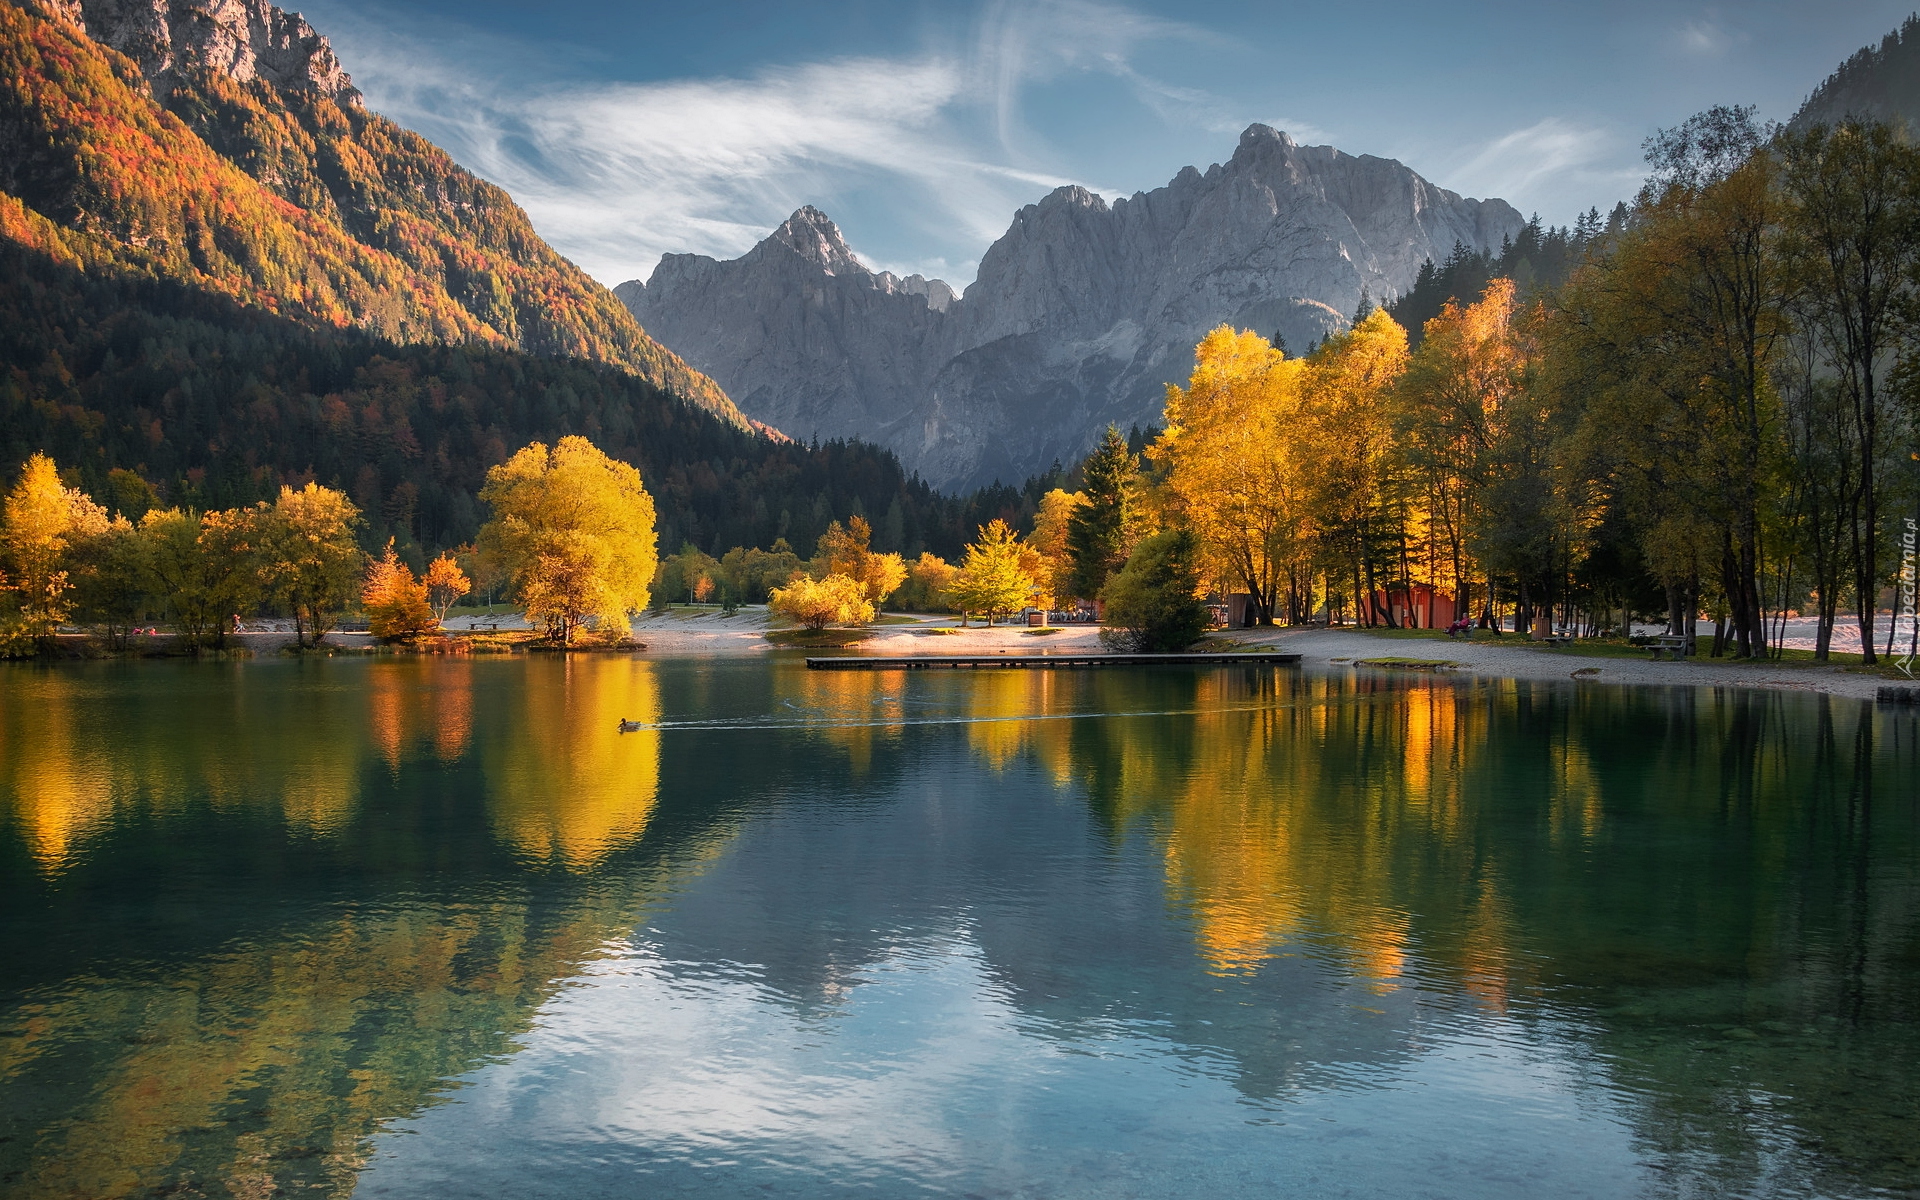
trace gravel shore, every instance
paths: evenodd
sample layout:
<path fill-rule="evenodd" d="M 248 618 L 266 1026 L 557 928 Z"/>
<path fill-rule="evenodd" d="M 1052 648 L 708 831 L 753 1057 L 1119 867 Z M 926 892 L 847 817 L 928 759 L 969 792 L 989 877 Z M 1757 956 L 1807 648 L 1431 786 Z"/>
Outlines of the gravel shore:
<path fill-rule="evenodd" d="M 1339 629 L 1270 629 L 1216 634 L 1241 646 L 1272 645 L 1276 650 L 1300 654 L 1305 664 L 1342 667 L 1361 659 L 1400 658 L 1446 661 L 1455 672 L 1497 677 L 1549 680 L 1573 679 L 1612 684 L 1770 688 L 1814 692 L 1871 700 L 1886 679 L 1854 669 L 1794 664 L 1747 664 L 1696 658 L 1677 663 L 1636 658 L 1584 656 L 1575 648 L 1548 650 L 1510 634 L 1500 639 L 1481 633 L 1472 641 L 1384 637 L 1363 631 Z M 956 628 L 952 617 L 923 617 L 904 624 L 879 625 L 855 652 L 882 655 L 1085 653 L 1099 648 L 1096 627 L 1066 627 L 1039 637 L 1018 626 Z M 648 615 L 634 622 L 633 634 L 655 657 L 752 657 L 777 651 L 764 637 L 771 626 L 765 608 L 755 607 L 724 614 L 717 610 Z M 278 652 L 292 637 L 285 633 L 238 634 L 236 642 L 262 655 Z M 345 648 L 370 644 L 364 634 L 333 634 L 328 641 Z M 499 629 L 526 628 L 513 615 L 501 615 Z M 448 622 L 455 631 L 465 631 L 466 617 Z M 483 628 L 496 618 L 477 618 Z"/>

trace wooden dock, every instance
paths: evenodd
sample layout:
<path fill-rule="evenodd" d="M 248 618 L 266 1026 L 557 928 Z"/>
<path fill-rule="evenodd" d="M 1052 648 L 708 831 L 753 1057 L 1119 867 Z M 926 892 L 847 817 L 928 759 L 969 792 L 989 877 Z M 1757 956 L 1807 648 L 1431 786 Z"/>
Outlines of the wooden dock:
<path fill-rule="evenodd" d="M 1132 654 L 1087 653 L 964 655 L 872 656 L 854 655 L 805 659 L 808 668 L 818 670 L 1012 669 L 1057 669 L 1128 666 L 1298 665 L 1300 654 L 1256 652 L 1252 653 L 1190 653 Z"/>

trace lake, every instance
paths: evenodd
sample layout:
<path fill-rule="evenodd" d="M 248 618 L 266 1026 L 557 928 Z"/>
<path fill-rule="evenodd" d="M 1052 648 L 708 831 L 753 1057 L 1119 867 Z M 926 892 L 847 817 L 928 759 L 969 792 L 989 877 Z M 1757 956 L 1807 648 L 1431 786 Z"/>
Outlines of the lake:
<path fill-rule="evenodd" d="M 1914 714 L 1808 694 L 1539 683 L 1258 667 L 1031 672 L 809 672 L 797 661 L 645 660 L 585 656 L 0 666 L 0 1191 L 10 1197 L 1187 1196 L 1860 1196 L 1920 1189 L 1920 725 Z"/>

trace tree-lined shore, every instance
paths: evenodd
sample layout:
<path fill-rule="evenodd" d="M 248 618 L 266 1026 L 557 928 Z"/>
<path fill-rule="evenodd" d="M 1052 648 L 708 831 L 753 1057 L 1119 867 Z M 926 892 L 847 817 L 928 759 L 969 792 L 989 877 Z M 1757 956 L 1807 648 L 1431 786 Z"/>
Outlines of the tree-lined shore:
<path fill-rule="evenodd" d="M 1529 287 L 1495 276 L 1475 296 L 1451 298 L 1421 327 L 1417 348 L 1386 313 L 1358 313 L 1351 329 L 1296 359 L 1256 335 L 1222 328 L 1202 343 L 1190 387 L 1171 391 L 1167 430 L 1147 452 L 1163 518 L 1201 531 L 1220 585 L 1251 593 L 1263 620 L 1300 621 L 1332 609 L 1364 624 L 1405 625 L 1426 588 L 1452 598 L 1451 615 L 1528 630 L 1540 617 L 1571 631 L 1624 630 L 1632 613 L 1665 612 L 1670 631 L 1691 633 L 1698 614 L 1714 621 L 1713 651 L 1754 658 L 1775 651 L 1787 612 L 1816 613 L 1823 660 L 1842 617 L 1858 625 L 1868 664 L 1897 646 L 1876 609 L 1901 572 L 1901 539 L 1917 518 L 1914 370 L 1920 345 L 1920 154 L 1889 126 L 1858 121 L 1791 131 L 1760 128 L 1749 109 L 1717 108 L 1648 140 L 1649 179 L 1630 210 L 1603 225 L 1591 214 L 1564 283 Z"/>
<path fill-rule="evenodd" d="M 1854 121 L 1793 131 L 1760 128 L 1749 109 L 1717 108 L 1648 140 L 1649 179 L 1632 206 L 1564 230 L 1532 230 L 1496 258 L 1455 255 L 1387 310 L 1364 304 L 1349 326 L 1297 356 L 1256 332 L 1221 326 L 1200 342 L 1187 386 L 1169 388 L 1163 427 L 1128 439 L 1114 428 L 1083 462 L 1029 483 L 943 503 L 965 516 L 972 540 L 952 562 L 925 548 L 915 555 L 859 512 L 827 520 L 805 558 L 786 537 L 711 553 L 690 540 L 657 562 L 655 503 L 637 468 L 576 435 L 531 445 L 487 469 L 475 539 L 430 561 L 334 487 L 282 485 L 276 498 L 212 511 L 168 505 L 137 471 L 110 470 L 98 499 L 36 452 L 6 500 L 7 644 L 44 650 L 62 622 L 90 624 L 116 645 L 143 619 L 166 619 L 189 645 L 219 648 L 235 619 L 261 611 L 293 617 L 301 644 L 312 644 L 346 611 L 365 608 L 383 638 L 431 633 L 457 584 L 515 598 L 555 642 L 624 635 L 630 614 L 664 602 L 764 603 L 803 626 L 863 624 L 884 607 L 985 616 L 1098 602 L 1129 645 L 1174 647 L 1199 636 L 1202 596 L 1244 595 L 1257 624 L 1466 625 L 1624 634 L 1635 617 L 1661 613 L 1675 635 L 1713 621 L 1712 653 L 1752 659 L 1777 653 L 1788 613 L 1815 615 L 1823 661 L 1841 619 L 1857 624 L 1867 665 L 1900 646 L 1875 611 L 1911 560 L 1899 538 L 1920 520 L 1914 371 L 1920 344 L 1920 153 L 1890 126 Z M 1399 320 L 1436 308 L 1413 332 Z"/>

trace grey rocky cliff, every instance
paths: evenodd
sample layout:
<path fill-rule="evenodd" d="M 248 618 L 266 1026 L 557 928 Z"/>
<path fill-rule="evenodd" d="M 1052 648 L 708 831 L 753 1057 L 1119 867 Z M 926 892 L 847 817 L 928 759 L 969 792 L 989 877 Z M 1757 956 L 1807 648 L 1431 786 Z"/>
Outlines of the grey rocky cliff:
<path fill-rule="evenodd" d="M 873 272 L 863 266 L 825 215 L 806 207 L 739 260 L 669 254 L 646 284 L 626 283 L 615 291 L 654 335 L 722 385 L 746 412 L 798 436 L 857 436 L 884 443 L 937 487 L 958 488 L 1020 479 L 1085 453 L 1106 425 L 1157 422 L 1167 382 L 1185 380 L 1198 338 L 1221 322 L 1282 336 L 1294 350 L 1343 326 L 1364 291 L 1381 300 L 1410 288 L 1423 260 L 1443 260 L 1457 242 L 1490 251 L 1522 228 L 1522 216 L 1504 201 L 1467 199 L 1434 186 L 1398 162 L 1299 145 L 1284 133 L 1255 124 L 1226 164 L 1184 170 L 1165 187 L 1110 204 L 1081 188 L 1064 187 L 1016 213 L 1009 230 L 983 255 L 977 279 L 958 300 L 944 283 Z"/>
<path fill-rule="evenodd" d="M 326 39 L 301 17 L 261 0 L 44 0 L 46 8 L 83 29 L 92 39 L 130 56 L 159 90 L 166 91 L 176 69 L 195 68 L 216 71 L 242 82 L 260 79 L 281 90 L 311 90 L 343 103 L 357 105 L 361 99 Z"/>

